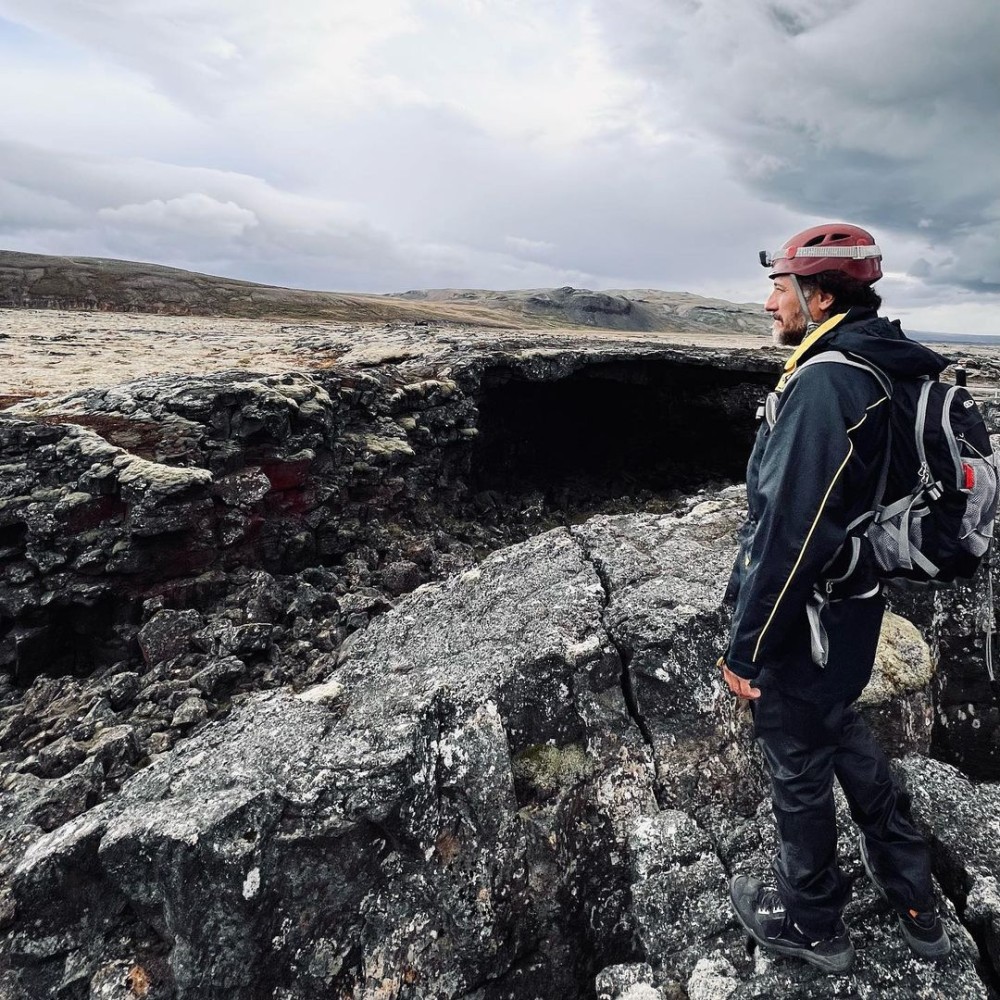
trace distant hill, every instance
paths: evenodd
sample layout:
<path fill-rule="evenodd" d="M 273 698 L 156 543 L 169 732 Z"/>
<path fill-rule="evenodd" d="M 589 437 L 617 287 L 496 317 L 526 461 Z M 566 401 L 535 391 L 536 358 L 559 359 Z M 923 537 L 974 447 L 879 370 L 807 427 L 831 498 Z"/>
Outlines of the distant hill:
<path fill-rule="evenodd" d="M 623 331 L 740 332 L 767 334 L 771 325 L 758 304 L 739 304 L 678 292 L 635 290 L 599 292 L 570 288 L 505 291 L 449 289 L 415 290 L 393 295 L 354 294 L 291 289 L 214 276 L 153 264 L 100 258 L 51 256 L 0 250 L 0 307 L 82 310 L 342 322 L 412 321 L 445 322 L 504 328 L 588 327 Z"/>
<path fill-rule="evenodd" d="M 438 289 L 403 292 L 397 297 L 406 301 L 445 305 L 460 304 L 485 308 L 498 315 L 506 314 L 518 317 L 518 326 L 569 326 L 638 331 L 739 331 L 766 335 L 770 333 L 770 322 L 759 304 L 739 304 L 682 292 L 670 292 L 652 289 L 613 290 L 598 292 L 565 286 L 560 288 L 499 291 L 468 289 Z"/>
<path fill-rule="evenodd" d="M 1000 335 L 957 334 L 910 330 L 906 329 L 907 336 L 914 340 L 924 343 L 949 344 L 961 344 L 983 346 L 992 346 L 1000 344 Z"/>

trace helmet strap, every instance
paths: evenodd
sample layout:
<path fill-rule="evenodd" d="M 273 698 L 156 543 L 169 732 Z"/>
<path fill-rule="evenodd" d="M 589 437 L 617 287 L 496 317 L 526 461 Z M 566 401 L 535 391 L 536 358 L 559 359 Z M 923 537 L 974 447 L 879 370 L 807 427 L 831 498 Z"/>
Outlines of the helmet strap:
<path fill-rule="evenodd" d="M 807 335 L 819 327 L 819 323 L 813 320 L 811 314 L 807 300 L 796 275 L 790 273 L 788 276 L 796 292 L 806 324 L 806 328 L 805 332 Z"/>

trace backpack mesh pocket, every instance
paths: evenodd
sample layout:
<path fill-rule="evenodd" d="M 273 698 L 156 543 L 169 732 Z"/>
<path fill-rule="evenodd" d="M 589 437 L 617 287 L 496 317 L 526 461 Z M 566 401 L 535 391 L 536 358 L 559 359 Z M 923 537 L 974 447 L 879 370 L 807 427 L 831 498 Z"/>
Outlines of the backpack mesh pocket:
<path fill-rule="evenodd" d="M 962 463 L 972 469 L 973 484 L 968 494 L 966 509 L 962 519 L 961 536 L 964 548 L 979 558 L 986 553 L 993 531 L 993 524 L 997 506 L 997 472 L 991 460 L 980 458 L 963 458 Z"/>
<path fill-rule="evenodd" d="M 875 521 L 867 529 L 866 536 L 871 544 L 876 564 L 885 572 L 897 573 L 900 567 L 912 562 L 912 558 L 908 553 L 915 549 L 920 552 L 923 540 L 922 521 L 929 511 L 924 507 L 911 512 L 906 540 L 908 547 L 904 542 L 904 534 L 902 526 L 905 514 L 901 513 L 885 521 Z"/>

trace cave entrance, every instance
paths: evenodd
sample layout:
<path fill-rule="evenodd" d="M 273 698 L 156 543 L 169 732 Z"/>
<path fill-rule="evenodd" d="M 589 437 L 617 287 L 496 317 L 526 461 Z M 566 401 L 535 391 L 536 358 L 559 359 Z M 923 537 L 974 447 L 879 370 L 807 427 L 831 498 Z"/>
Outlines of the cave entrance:
<path fill-rule="evenodd" d="M 49 605 L 48 616 L 29 612 L 19 623 L 0 616 L 0 670 L 9 673 L 16 687 L 27 688 L 43 673 L 54 677 L 71 675 L 80 677 L 89 675 L 96 665 L 127 659 L 132 643 L 121 634 L 121 626 L 136 625 L 139 612 L 138 603 L 121 594 L 99 593 L 74 601 L 72 597 L 58 598 Z"/>
<path fill-rule="evenodd" d="M 471 486 L 480 493 L 499 494 L 511 499 L 531 494 L 549 509 L 584 516 L 602 510 L 622 510 L 622 498 L 632 498 L 625 508 L 656 510 L 704 488 L 742 481 L 756 425 L 755 411 L 763 395 L 773 385 L 774 375 L 644 359 L 640 361 L 594 363 L 560 380 L 532 380 L 511 369 L 494 370 L 484 377 L 479 404 L 479 436 L 472 462 Z"/>

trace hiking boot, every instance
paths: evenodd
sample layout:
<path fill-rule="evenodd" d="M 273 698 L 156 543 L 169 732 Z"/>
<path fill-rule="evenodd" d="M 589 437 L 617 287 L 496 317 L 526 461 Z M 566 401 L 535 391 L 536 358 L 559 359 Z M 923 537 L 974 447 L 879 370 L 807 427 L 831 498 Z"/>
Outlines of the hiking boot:
<path fill-rule="evenodd" d="M 730 880 L 730 895 L 736 913 L 743 926 L 759 945 L 780 955 L 800 958 L 826 972 L 842 974 L 851 968 L 854 958 L 854 949 L 846 926 L 841 919 L 836 935 L 824 939 L 812 940 L 790 919 L 776 889 L 764 886 L 758 879 L 744 874 L 737 874 Z"/>
<path fill-rule="evenodd" d="M 951 946 L 948 936 L 936 911 L 922 912 L 912 909 L 900 912 L 891 901 L 885 888 L 875 873 L 867 852 L 865 838 L 862 833 L 859 837 L 859 849 L 862 863 L 867 875 L 883 899 L 895 910 L 903 936 L 912 951 L 924 958 L 938 958 L 949 954 Z"/>

